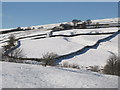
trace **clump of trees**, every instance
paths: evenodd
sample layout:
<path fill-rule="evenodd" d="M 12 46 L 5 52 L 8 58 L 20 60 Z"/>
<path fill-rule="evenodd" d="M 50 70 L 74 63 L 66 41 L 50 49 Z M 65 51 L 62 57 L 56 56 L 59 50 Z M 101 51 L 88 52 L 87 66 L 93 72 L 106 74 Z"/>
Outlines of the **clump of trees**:
<path fill-rule="evenodd" d="M 4 52 L 5 52 L 15 46 L 16 40 L 14 35 L 10 35 L 8 38 L 7 44 L 3 46 Z"/>
<path fill-rule="evenodd" d="M 14 61 L 14 59 L 19 58 L 24 56 L 21 48 L 18 48 L 14 50 L 11 50 L 13 48 L 16 46 L 16 42 L 18 42 L 18 40 L 15 37 L 14 35 L 11 35 L 8 38 L 7 44 L 1 47 L 3 47 L 3 51 L 4 52 L 2 57 L 3 57 L 3 60 L 5 58 L 5 60 L 8 60 L 8 61 Z M 8 53 L 5 53 L 5 52 L 8 52 Z M 10 49 L 11 51 L 9 51 Z M 8 51 L 9 51 L 9 52 Z"/>
<path fill-rule="evenodd" d="M 89 19 L 83 22 L 80 20 L 74 19 L 73 21 L 72 19 L 73 26 L 74 24 L 74 29 L 78 28 L 79 29 L 86 29 L 88 25 L 89 27 L 92 23 L 93 22 Z M 81 22 L 81 23 L 80 24 L 80 22 Z"/>
<path fill-rule="evenodd" d="M 61 24 L 58 26 L 56 26 L 51 29 L 55 31 L 64 30 L 68 30 L 73 28 L 74 27 L 70 24 Z"/>
<path fill-rule="evenodd" d="M 111 55 L 108 60 L 105 66 L 104 67 L 103 71 L 105 74 L 116 75 L 120 76 L 120 57 L 119 57 L 115 55 Z"/>
<path fill-rule="evenodd" d="M 60 24 L 61 29 L 66 30 L 74 28 L 71 26 L 73 25 L 68 24 Z"/>
<path fill-rule="evenodd" d="M 71 23 L 61 24 L 58 26 L 53 27 L 52 30 L 58 31 L 61 30 L 76 29 L 86 29 L 89 25 L 89 28 L 92 22 L 90 19 L 87 20 L 83 22 L 82 21 L 77 19 L 73 19 L 72 21 L 73 25 Z M 98 27 L 99 24 L 98 23 L 94 26 Z"/>
<path fill-rule="evenodd" d="M 37 28 L 39 29 L 43 29 L 45 27 L 42 26 L 40 27 Z"/>
<path fill-rule="evenodd" d="M 73 19 L 72 22 L 74 26 L 74 30 L 76 27 L 78 22 L 83 22 L 81 20 Z"/>
<path fill-rule="evenodd" d="M 58 56 L 58 55 L 54 53 L 48 53 L 50 52 L 46 53 L 47 54 L 43 55 L 42 59 L 43 65 L 44 66 L 46 67 L 47 65 L 50 66 L 55 66 L 56 64 L 56 59 Z"/>
<path fill-rule="evenodd" d="M 86 19 L 86 24 L 89 25 L 93 22 L 89 19 L 87 21 Z"/>

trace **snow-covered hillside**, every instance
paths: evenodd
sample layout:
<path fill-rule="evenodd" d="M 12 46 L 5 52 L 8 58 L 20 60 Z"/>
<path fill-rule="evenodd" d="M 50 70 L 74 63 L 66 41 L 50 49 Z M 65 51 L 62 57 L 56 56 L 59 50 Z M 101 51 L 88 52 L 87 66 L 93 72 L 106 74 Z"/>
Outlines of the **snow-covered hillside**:
<path fill-rule="evenodd" d="M 58 53 L 56 54 L 61 55 L 62 55 L 70 53 L 74 51 L 76 51 L 83 48 L 84 46 L 91 45 L 95 44 L 98 40 L 110 36 L 108 35 L 79 35 L 81 36 L 69 37 L 56 37 L 40 39 L 26 40 L 21 40 L 22 46 L 21 44 L 21 48 L 25 51 L 24 52 L 27 57 L 36 58 L 34 57 L 40 58 L 45 54 L 48 52 Z M 100 47 L 96 50 L 91 50 L 86 53 L 82 55 L 76 56 L 67 61 L 74 63 L 78 63 L 80 65 L 97 65 L 101 66 L 105 65 L 106 62 L 108 58 L 111 54 L 110 52 L 117 54 L 118 47 L 117 42 L 118 44 L 118 40 L 117 35 L 115 38 L 110 41 L 106 42 L 107 43 L 102 43 Z M 108 31 L 113 30 L 111 31 L 116 31 L 119 29 L 117 28 L 110 28 L 106 29 L 102 29 L 104 32 L 104 30 Z M 54 32 L 58 34 L 60 33 L 61 35 L 62 33 L 63 32 L 63 34 L 66 34 L 70 31 L 66 32 L 68 31 L 61 31 L 61 32 Z M 78 31 L 73 29 L 71 32 Z M 102 58 L 97 58 L 96 60 L 96 56 L 99 57 L 104 57 Z"/>
<path fill-rule="evenodd" d="M 117 56 L 118 52 L 118 36 L 113 39 L 107 42 L 102 43 L 98 48 L 99 49 L 92 49 L 85 53 L 81 55 L 76 56 L 70 59 L 63 60 L 63 62 L 66 61 L 70 63 L 73 63 L 78 64 L 82 66 L 95 66 L 93 65 L 104 66 L 105 65 L 110 55 L 112 55 L 112 53 L 115 53 Z"/>
<path fill-rule="evenodd" d="M 50 67 L 44 67 L 37 65 L 30 65 L 20 64 L 8 63 L 2 62 L 3 67 L 2 70 L 2 87 L 5 88 L 40 88 L 117 88 L 118 86 L 118 77 L 116 76 L 106 75 L 93 72 L 84 70 L 70 69 L 66 68 Z M 1 74 L 1 69 L 0 72 Z M 0 63 L 1 65 L 1 61 Z"/>
<path fill-rule="evenodd" d="M 13 34 L 17 37 L 15 38 L 21 38 L 20 40 L 22 44 L 21 45 L 20 47 L 22 48 L 26 57 L 31 58 L 40 58 L 45 54 L 48 52 L 52 52 L 58 54 L 58 55 L 62 55 L 70 53 L 74 51 L 76 51 L 84 47 L 84 46 L 91 45 L 95 44 L 98 40 L 109 36 L 111 34 L 99 35 L 82 35 L 71 37 L 62 37 L 62 36 L 47 38 L 40 38 L 42 37 L 46 37 L 46 34 L 52 30 L 46 30 L 49 28 L 56 26 L 57 26 L 61 23 L 57 24 L 53 24 L 45 25 L 41 25 L 46 27 L 43 29 L 38 29 L 25 31 L 13 32 L 5 34 L 0 35 L 0 46 L 3 46 L 5 41 L 9 39 L 7 38 L 12 34 Z M 93 65 L 91 64 L 103 66 L 106 62 L 107 58 L 112 54 L 110 52 L 117 54 L 118 47 L 117 43 L 118 43 L 117 37 L 116 37 L 110 41 L 106 42 L 107 43 L 102 43 L 100 47 L 96 50 L 91 50 L 82 55 L 76 56 L 67 61 L 74 63 L 77 63 L 81 65 Z M 72 35 L 84 33 L 99 33 L 114 32 L 118 31 L 118 28 L 114 27 L 110 28 L 106 28 L 90 29 L 76 29 L 61 31 L 53 32 L 53 35 Z M 117 22 L 118 20 L 118 18 L 112 18 L 110 19 L 105 19 L 97 20 L 93 20 L 93 22 L 106 22 L 108 23 L 113 22 Z M 97 58 L 97 60 L 96 61 L 96 56 L 99 57 L 104 57 L 102 58 Z M 39 25 L 37 26 L 33 26 L 37 28 Z M 87 58 L 88 57 L 90 58 Z M 87 63 L 88 62 L 90 63 Z"/>
<path fill-rule="evenodd" d="M 109 19 L 104 19 L 92 20 L 92 22 L 96 22 L 105 23 L 118 23 L 118 22 L 120 18 L 107 18 Z"/>
<path fill-rule="evenodd" d="M 71 88 L 117 88 L 118 84 L 118 77 L 116 76 L 110 75 L 106 75 L 89 71 L 84 69 L 87 67 L 96 65 L 102 67 L 106 64 L 106 62 L 109 57 L 113 53 L 117 55 L 118 53 L 118 35 L 116 35 L 116 36 L 107 41 L 103 42 L 102 41 L 98 47 L 99 48 L 94 48 L 90 49 L 87 51 L 69 58 L 63 59 L 58 63 L 60 64 L 64 64 L 62 63 L 66 62 L 70 64 L 76 64 L 80 66 L 80 69 L 76 69 L 55 67 L 43 67 L 40 65 L 33 65 L 19 64 L 4 62 L 0 62 L 2 69 L 0 69 L 0 73 L 2 73 L 2 75 L 0 75 L 0 79 L 3 79 L 3 81 L 0 85 L 1 86 L 9 88 L 9 87 L 14 88 L 29 88 L 42 88 L 61 87 L 66 88 L 64 87 Z M 51 28 L 55 26 L 58 26 L 62 23 L 57 23 L 59 24 L 40 25 L 36 26 L 32 26 L 30 27 L 35 27 L 36 29 L 33 30 L 12 32 L 4 34 L 0 34 L 0 53 L 1 55 L 2 51 L 1 47 L 5 45 L 8 38 L 11 34 L 14 34 L 17 39 L 19 39 L 20 43 L 21 43 L 20 47 L 23 51 L 23 54 L 28 58 L 40 58 L 45 54 L 49 52 L 50 53 L 52 52 L 58 54 L 59 56 L 68 54 L 80 50 L 86 46 L 91 46 L 98 42 L 98 40 L 108 37 L 119 30 L 119 28 L 115 27 L 104 28 L 86 29 L 75 29 L 65 30 L 53 32 L 52 37 L 48 37 L 47 35 L 52 31 Z M 114 23 L 118 22 L 118 18 L 110 18 L 112 19 L 93 20 L 93 22 L 106 23 Z M 37 29 L 37 28 L 42 26 L 45 28 Z M 7 30 L 5 29 L 1 29 L 1 31 Z"/>

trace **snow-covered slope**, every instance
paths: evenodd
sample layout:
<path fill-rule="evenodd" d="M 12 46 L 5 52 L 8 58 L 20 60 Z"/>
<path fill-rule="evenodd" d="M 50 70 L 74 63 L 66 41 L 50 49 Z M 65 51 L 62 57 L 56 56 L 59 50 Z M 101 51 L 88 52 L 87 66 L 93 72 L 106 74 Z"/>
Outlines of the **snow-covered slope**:
<path fill-rule="evenodd" d="M 50 31 L 49 30 L 41 29 L 34 29 L 36 30 L 24 31 L 14 32 L 6 34 L 4 34 L 0 35 L 0 47 L 4 45 L 6 43 L 2 43 L 7 40 L 8 37 L 12 34 L 13 34 L 17 37 L 15 38 L 27 37 L 29 38 L 25 38 L 21 39 L 20 40 L 22 44 L 21 47 L 22 48 L 25 55 L 29 58 L 29 57 L 36 58 L 40 58 L 45 54 L 48 52 L 58 53 L 56 54 L 61 55 L 62 55 L 70 53 L 74 51 L 76 51 L 84 47 L 84 46 L 91 45 L 95 44 L 98 40 L 106 37 L 110 35 L 83 35 L 72 37 L 55 37 L 38 39 L 34 39 L 34 38 L 45 37 L 47 35 L 39 36 L 37 35 L 46 34 Z M 117 54 L 118 47 L 117 42 L 118 44 L 118 40 L 116 36 L 114 40 L 113 38 L 109 43 L 109 41 L 105 43 L 102 43 L 100 47 L 96 50 L 91 50 L 86 53 L 82 55 L 76 56 L 75 57 L 70 59 L 71 60 L 65 60 L 73 63 L 77 63 L 80 65 L 98 65 L 103 66 L 106 62 L 107 58 L 112 54 L 110 52 Z M 82 33 L 96 33 L 103 32 L 101 33 L 108 32 L 115 32 L 119 29 L 115 27 L 111 27 L 113 28 L 107 28 L 89 29 L 77 29 L 67 30 L 63 31 L 53 32 L 53 35 L 72 35 Z M 93 22 L 106 22 L 108 23 L 113 22 L 117 22 L 118 20 L 118 18 L 113 18 L 111 19 L 93 20 Z M 58 26 L 60 23 L 58 24 L 56 24 L 42 25 L 46 27 L 44 28 L 49 28 L 54 26 Z M 95 58 L 97 57 L 103 57 L 101 58 Z M 31 36 L 35 36 L 36 37 L 31 37 Z M 36 27 L 38 27 L 37 25 Z"/>
<path fill-rule="evenodd" d="M 43 87 L 48 88 L 57 87 L 66 88 L 64 87 L 73 88 L 117 88 L 118 84 L 118 77 L 116 76 L 100 74 L 86 70 L 83 69 L 85 68 L 79 69 L 70 69 L 66 68 L 50 67 L 45 67 L 34 65 L 19 64 L 3 62 L 0 62 L 0 67 L 1 65 L 0 71 L 1 75 L 0 76 L 0 86 L 3 86 L 3 88 L 32 88 L 41 88 Z M 11 34 L 14 34 L 16 38 L 21 38 L 18 40 L 22 43 L 21 44 L 20 48 L 23 49 L 23 52 L 27 58 L 40 58 L 45 54 L 48 52 L 58 53 L 56 54 L 60 55 L 64 55 L 79 50 L 88 45 L 93 45 L 99 40 L 109 36 L 112 34 L 96 35 L 82 35 L 71 37 L 60 36 L 54 37 L 47 37 L 46 39 L 46 34 L 52 30 L 47 30 L 55 26 L 57 26 L 61 23 L 57 24 L 42 25 L 34 26 L 30 26 L 33 27 L 37 28 L 43 25 L 44 29 L 38 29 L 25 31 L 13 32 L 5 34 L 0 34 L 0 54 L 2 51 L 2 46 L 5 45 L 8 38 Z M 107 60 L 111 54 L 112 53 L 118 54 L 118 36 L 117 36 L 108 41 L 104 42 L 100 44 L 100 46 L 96 49 L 91 49 L 88 51 L 80 55 L 78 55 L 68 59 L 63 59 L 60 63 L 66 62 L 79 65 L 79 66 L 84 67 L 95 66 L 93 65 L 103 66 L 105 65 Z M 114 32 L 118 31 L 118 28 L 114 27 L 110 28 L 106 28 L 90 29 L 77 29 L 67 30 L 63 31 L 53 32 L 53 35 L 73 35 L 82 33 L 86 34 L 87 33 L 97 33 Z M 118 19 L 117 18 L 113 18 L 111 19 L 93 20 L 93 22 L 108 23 L 114 23 L 118 21 Z M 1 29 L 2 32 L 6 29 Z M 1 79 L 3 79 L 3 82 L 1 82 Z M 45 38 L 40 38 L 40 37 L 44 37 Z"/>
<path fill-rule="evenodd" d="M 107 18 L 109 19 L 104 19 L 92 20 L 92 22 L 96 22 L 105 23 L 109 24 L 107 23 L 118 23 L 118 22 L 120 18 Z"/>
<path fill-rule="evenodd" d="M 112 55 L 112 53 L 116 54 L 117 56 L 118 52 L 118 36 L 117 36 L 111 40 L 107 42 L 102 43 L 98 48 L 99 49 L 92 49 L 85 53 L 81 55 L 76 56 L 70 59 L 63 60 L 63 62 L 66 61 L 70 63 L 80 64 L 78 65 L 83 66 L 94 66 L 92 65 L 104 66 L 106 63 L 110 55 Z"/>
<path fill-rule="evenodd" d="M 91 45 L 95 44 L 98 40 L 110 36 L 108 35 L 79 35 L 81 36 L 69 37 L 56 37 L 40 39 L 28 40 L 24 40 L 20 41 L 22 42 L 21 48 L 25 51 L 24 52 L 27 57 L 34 57 L 40 58 L 45 54 L 48 52 L 58 53 L 56 54 L 60 55 L 64 55 L 78 50 L 83 48 L 84 46 Z M 110 52 L 112 52 L 116 54 L 118 53 L 118 38 L 117 36 L 111 40 L 101 44 L 99 48 L 96 50 L 91 50 L 82 55 L 76 56 L 73 58 L 68 59 L 62 61 L 66 61 L 79 64 L 79 65 L 83 65 L 87 66 L 92 65 L 104 66 L 107 60 L 111 54 Z M 119 29 L 117 28 L 108 28 L 108 31 L 110 30 L 114 30 L 116 31 Z M 68 33 L 67 31 L 63 32 L 64 34 Z M 104 29 L 101 30 L 105 31 L 104 30 Z M 59 34 L 59 32 L 57 32 L 58 34 Z M 60 31 L 60 35 L 61 33 Z M 73 31 L 74 33 L 74 30 Z M 102 58 L 99 58 L 100 57 Z"/>
<path fill-rule="evenodd" d="M 104 28 L 90 29 L 75 29 L 62 31 L 58 32 L 54 32 L 53 35 L 72 35 L 82 33 L 102 33 L 111 32 L 115 32 L 119 29 L 117 27 L 113 27 L 111 28 Z"/>
<path fill-rule="evenodd" d="M 118 77 L 116 76 L 106 75 L 93 72 L 84 70 L 70 69 L 66 68 L 50 67 L 44 67 L 37 65 L 30 65 L 20 64 L 8 63 L 2 62 L 3 67 L 2 68 L 2 87 L 5 88 L 117 88 L 118 86 Z M 1 74 L 1 69 L 0 72 Z M 1 61 L 0 63 L 1 65 Z"/>

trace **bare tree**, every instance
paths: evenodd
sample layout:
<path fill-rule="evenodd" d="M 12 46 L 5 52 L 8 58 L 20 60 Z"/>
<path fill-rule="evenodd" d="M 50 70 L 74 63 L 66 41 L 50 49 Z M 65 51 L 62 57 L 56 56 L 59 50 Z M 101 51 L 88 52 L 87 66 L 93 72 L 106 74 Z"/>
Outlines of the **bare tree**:
<path fill-rule="evenodd" d="M 107 62 L 107 63 L 104 68 L 103 71 L 105 74 L 118 75 L 120 76 L 120 69 L 119 71 L 120 67 L 120 58 L 115 55 L 111 55 L 113 56 L 110 56 Z"/>
<path fill-rule="evenodd" d="M 15 46 L 15 44 L 16 40 L 14 35 L 11 35 L 7 38 L 9 39 L 8 42 L 7 42 L 10 47 Z"/>
<path fill-rule="evenodd" d="M 43 56 L 42 60 L 43 58 L 43 64 L 46 68 L 47 65 L 51 66 L 55 66 L 56 64 L 56 58 L 59 56 L 57 54 L 51 53 L 47 52 L 49 53 L 47 53 L 44 55 Z"/>

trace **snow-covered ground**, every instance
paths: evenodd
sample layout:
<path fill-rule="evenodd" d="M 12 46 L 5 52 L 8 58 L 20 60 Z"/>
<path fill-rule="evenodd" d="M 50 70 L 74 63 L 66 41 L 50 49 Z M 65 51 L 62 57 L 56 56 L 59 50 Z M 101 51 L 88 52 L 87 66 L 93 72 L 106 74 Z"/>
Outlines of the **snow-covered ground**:
<path fill-rule="evenodd" d="M 98 41 L 96 40 L 98 40 L 107 36 L 108 35 L 103 35 L 99 36 L 84 36 L 70 37 L 72 38 L 66 37 L 57 37 L 49 38 L 34 40 L 24 40 L 20 41 L 22 42 L 21 48 L 25 51 L 24 52 L 27 57 L 38 57 L 38 58 L 42 57 L 42 55 L 47 53 L 48 52 L 52 52 L 56 53 L 60 55 L 63 55 L 69 53 L 73 51 L 75 51 L 82 48 L 87 45 L 92 45 Z"/>
<path fill-rule="evenodd" d="M 91 45 L 95 44 L 98 40 L 106 37 L 110 35 L 110 34 L 108 35 L 83 35 L 72 37 L 56 37 L 39 39 L 33 39 L 33 38 L 39 37 L 41 36 L 29 37 L 28 39 L 24 38 L 20 40 L 22 44 L 21 43 L 21 48 L 22 48 L 24 53 L 26 57 L 36 58 L 40 58 L 45 54 L 48 52 L 52 52 L 58 54 L 58 55 L 62 55 L 70 53 L 74 51 L 76 51 L 84 47 L 84 46 Z M 101 44 L 97 50 L 92 50 L 92 49 L 82 55 L 76 56 L 75 57 L 70 59 L 64 60 L 62 61 L 67 61 L 70 63 L 76 63 L 80 65 L 84 65 L 86 66 L 91 65 L 95 65 L 104 66 L 108 57 L 112 54 L 109 52 L 112 52 L 116 54 L 119 52 L 117 52 L 118 48 L 118 41 L 117 37 L 116 37 L 111 40 Z M 45 28 L 43 29 L 38 29 L 26 31 L 13 32 L 6 34 L 4 34 L 0 35 L 0 47 L 4 45 L 6 43 L 2 43 L 2 42 L 7 40 L 10 35 L 13 34 L 17 37 L 16 38 L 32 36 L 36 35 L 45 34 L 51 31 L 46 29 L 53 27 L 54 26 L 58 26 L 60 23 L 57 24 L 54 24 L 42 25 Z M 115 27 L 111 27 L 113 28 L 107 28 L 89 29 L 77 29 L 67 30 L 63 31 L 53 32 L 53 35 L 67 35 L 85 33 L 93 33 L 98 32 L 102 33 L 107 32 L 115 32 L 119 29 Z M 99 23 L 106 22 L 108 23 L 113 22 L 117 22 L 118 19 L 117 18 L 113 18 L 111 19 L 93 20 L 93 22 L 101 22 Z M 41 25 L 37 25 L 39 26 L 32 26 L 37 28 L 41 26 Z M 102 57 L 100 58 L 95 58 L 97 57 Z M 4 28 L 3 30 L 5 30 Z"/>
<path fill-rule="evenodd" d="M 104 28 L 90 29 L 74 29 L 63 31 L 58 32 L 54 32 L 53 35 L 71 35 L 83 33 L 102 33 L 111 32 L 115 32 L 119 29 L 115 27 L 111 27 L 113 28 Z"/>
<path fill-rule="evenodd" d="M 117 56 L 118 52 L 118 36 L 117 36 L 111 40 L 107 42 L 102 43 L 98 48 L 99 49 L 92 49 L 85 53 L 81 55 L 76 56 L 70 59 L 66 59 L 62 61 L 64 62 L 67 61 L 68 63 L 72 63 L 79 64 L 79 65 L 88 67 L 89 66 L 95 66 L 93 65 L 104 66 L 105 65 L 110 55 L 113 55 L 110 53 L 115 53 Z"/>
<path fill-rule="evenodd" d="M 84 46 L 91 45 L 95 44 L 98 40 L 106 37 L 110 35 L 81 35 L 82 36 L 70 37 L 55 37 L 42 39 L 32 40 L 24 40 L 20 41 L 22 42 L 21 48 L 22 48 L 24 52 L 27 57 L 34 57 L 40 58 L 45 54 L 48 52 L 58 53 L 56 54 L 61 55 L 62 55 L 70 53 L 74 51 L 76 51 L 83 48 Z M 73 58 L 68 59 L 62 61 L 68 61 L 70 63 L 76 63 L 80 65 L 86 66 L 93 65 L 103 66 L 105 65 L 107 60 L 111 54 L 110 52 L 112 52 L 116 54 L 118 54 L 118 38 L 116 35 L 116 37 L 109 41 L 102 43 L 98 49 L 89 50 L 89 51 L 82 55 L 76 56 Z M 99 58 L 100 57 L 102 58 Z"/>
<path fill-rule="evenodd" d="M 36 65 L 16 64 L 14 63 L 0 62 L 0 66 L 3 68 L 0 71 L 1 75 L 0 76 L 0 80 L 2 79 L 3 82 L 0 85 L 1 86 L 9 88 L 10 87 L 15 88 L 17 87 L 22 88 L 26 87 L 37 88 L 48 87 L 46 88 L 57 87 L 63 87 L 77 88 L 75 87 L 82 88 L 116 88 L 118 85 L 118 77 L 116 76 L 99 74 L 97 73 L 82 69 L 70 69 L 66 68 L 50 67 L 44 67 Z M 5 45 L 4 41 L 8 40 L 8 37 L 12 34 L 14 34 L 16 38 L 27 37 L 29 38 L 25 38 L 21 39 L 20 38 L 21 44 L 20 48 L 23 49 L 23 52 L 27 58 L 40 58 L 45 54 L 48 52 L 52 52 L 61 55 L 69 54 L 70 53 L 81 49 L 85 46 L 89 45 L 93 45 L 99 40 L 109 36 L 111 34 L 107 35 L 108 34 L 102 35 L 81 35 L 73 37 L 60 37 L 62 36 L 54 37 L 50 37 L 39 39 L 33 39 L 36 38 L 41 37 L 40 34 L 46 34 L 52 30 L 46 30 L 58 25 L 61 23 L 57 24 L 41 25 L 35 26 L 31 26 L 37 28 L 43 25 L 44 29 L 38 29 L 25 31 L 13 32 L 5 34 L 0 34 L 0 50 L 3 45 Z M 96 49 L 91 49 L 85 53 L 75 56 L 72 58 L 67 59 L 63 59 L 60 63 L 67 62 L 71 64 L 76 64 L 82 67 L 87 67 L 96 65 L 100 66 L 104 66 L 105 65 L 107 60 L 111 54 L 112 53 L 118 54 L 118 36 L 115 37 L 109 41 L 101 43 L 100 46 Z M 90 29 L 77 29 L 67 30 L 63 31 L 53 32 L 53 35 L 68 35 L 84 33 L 99 33 L 110 32 L 114 32 L 118 31 L 118 28 L 114 27 L 110 28 L 106 28 Z M 108 23 L 113 22 L 111 23 L 117 22 L 118 18 L 112 18 L 114 19 L 93 20 L 93 22 Z M 1 29 L 2 32 L 6 29 Z M 33 36 L 34 37 L 29 37 L 29 36 Z"/>
<path fill-rule="evenodd" d="M 117 88 L 118 86 L 118 77 L 116 76 L 106 75 L 93 72 L 85 70 L 71 69 L 66 68 L 50 67 L 44 67 L 37 65 L 32 65 L 20 64 L 10 63 L 4 62 L 0 62 L 0 64 L 2 63 L 2 87 L 5 88 L 40 88 Z M 1 69 L 0 72 L 1 74 Z"/>
<path fill-rule="evenodd" d="M 107 18 L 109 19 L 104 19 L 92 20 L 92 22 L 96 22 L 103 23 L 108 23 L 106 24 L 111 23 L 118 23 L 118 22 L 120 18 Z"/>

